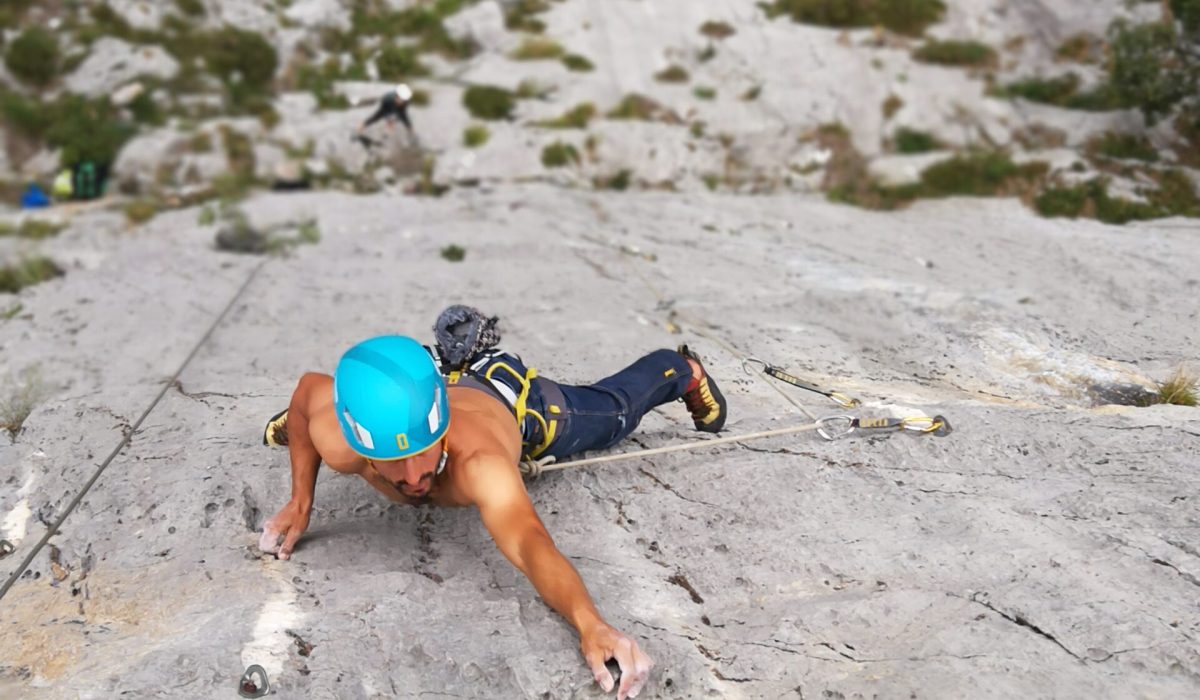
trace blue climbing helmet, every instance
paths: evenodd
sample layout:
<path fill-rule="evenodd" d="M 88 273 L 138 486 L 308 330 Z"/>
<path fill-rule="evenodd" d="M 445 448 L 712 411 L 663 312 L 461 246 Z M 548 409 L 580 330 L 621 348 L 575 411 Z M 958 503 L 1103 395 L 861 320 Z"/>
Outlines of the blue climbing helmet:
<path fill-rule="evenodd" d="M 393 460 L 414 456 L 436 445 L 447 432 L 450 417 L 445 383 L 429 352 L 417 341 L 405 336 L 380 336 L 360 342 L 348 350 L 339 361 L 334 376 L 334 404 L 344 437 L 355 452 L 370 459 Z"/>

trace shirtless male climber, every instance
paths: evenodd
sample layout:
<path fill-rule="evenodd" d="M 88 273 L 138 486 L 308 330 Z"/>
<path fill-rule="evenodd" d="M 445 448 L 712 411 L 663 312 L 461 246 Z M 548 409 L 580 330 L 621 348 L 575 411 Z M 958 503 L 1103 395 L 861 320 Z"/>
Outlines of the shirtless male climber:
<path fill-rule="evenodd" d="M 577 629 L 581 651 L 595 679 L 607 693 L 616 684 L 604 662 L 615 658 L 622 672 L 617 699 L 638 696 L 654 664 L 634 640 L 603 621 L 578 573 L 556 547 L 527 494 L 519 468 L 521 458 L 553 456 L 560 461 L 579 452 L 609 448 L 627 436 L 652 407 L 682 398 L 698 430 L 718 433 L 727 418 L 725 399 L 688 347 L 652 352 L 618 373 L 589 386 L 564 386 L 537 376 L 516 357 L 487 347 L 499 340 L 494 323 L 469 307 L 450 307 L 439 319 L 437 351 L 403 336 L 379 336 L 354 345 L 341 357 L 333 376 L 308 372 L 300 378 L 287 410 L 269 420 L 263 442 L 288 446 L 293 490 L 290 501 L 264 525 L 259 548 L 288 560 L 310 521 L 318 468 L 322 461 L 339 473 L 357 475 L 393 501 L 414 505 L 474 506 L 502 554 L 527 577 L 545 602 Z M 447 325 L 460 331 L 456 337 L 443 332 Z"/>

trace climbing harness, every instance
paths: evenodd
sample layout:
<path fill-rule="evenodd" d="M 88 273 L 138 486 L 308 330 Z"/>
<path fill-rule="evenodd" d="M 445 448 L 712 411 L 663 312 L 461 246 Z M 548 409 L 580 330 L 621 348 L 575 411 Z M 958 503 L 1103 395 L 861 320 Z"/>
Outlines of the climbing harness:
<path fill-rule="evenodd" d="M 6 539 L 0 539 L 0 559 L 6 558 L 15 551 L 15 546 L 11 542 Z"/>
<path fill-rule="evenodd" d="M 758 358 L 748 357 L 742 361 L 743 370 L 748 374 L 754 374 L 752 366 L 756 364 L 761 365 L 761 372 L 771 377 L 788 384 L 805 390 L 825 396 L 841 406 L 847 408 L 854 408 L 860 406 L 861 402 L 857 399 L 836 391 L 828 391 L 806 382 L 778 367 L 773 366 Z"/>
<path fill-rule="evenodd" d="M 169 389 L 175 386 L 183 372 L 231 311 L 249 287 L 265 264 L 264 260 L 254 267 L 240 287 L 183 361 L 173 375 L 164 382 L 159 393 L 145 410 L 131 426 L 125 430 L 123 438 L 64 509 L 62 513 L 0 589 L 0 600 L 4 597 L 40 551 L 52 537 L 58 534 L 64 522 L 111 463 L 129 443 L 149 415 L 157 406 Z"/>
<path fill-rule="evenodd" d="M 831 441 L 843 438 L 858 430 L 884 431 L 897 430 L 908 430 L 919 433 L 945 437 L 951 430 L 948 421 L 942 416 L 914 416 L 903 418 L 860 418 L 844 415 L 834 415 L 821 418 L 812 423 L 785 428 L 690 442 L 681 444 L 557 463 L 553 456 L 540 459 L 528 459 L 520 463 L 520 474 L 533 479 L 548 471 L 644 457 L 779 436 L 815 431 L 823 438 Z"/>
<path fill-rule="evenodd" d="M 238 692 L 241 697 L 246 698 L 258 698 L 263 697 L 270 692 L 270 684 L 265 670 L 259 665 L 255 664 L 248 667 L 245 672 L 238 681 Z"/>

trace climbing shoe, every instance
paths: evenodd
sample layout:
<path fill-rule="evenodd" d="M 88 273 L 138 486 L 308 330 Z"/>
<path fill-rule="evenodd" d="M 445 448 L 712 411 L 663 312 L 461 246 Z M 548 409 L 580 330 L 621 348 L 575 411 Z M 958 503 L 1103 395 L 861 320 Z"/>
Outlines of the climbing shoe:
<path fill-rule="evenodd" d="M 715 433 L 723 429 L 727 416 L 727 408 L 725 399 L 714 381 L 704 369 L 699 357 L 684 344 L 678 347 L 679 354 L 700 366 L 700 377 L 694 377 L 682 399 L 691 414 L 697 430 Z"/>
<path fill-rule="evenodd" d="M 263 444 L 270 446 L 288 446 L 287 417 L 288 410 L 285 409 L 271 418 L 266 425 L 263 436 Z"/>

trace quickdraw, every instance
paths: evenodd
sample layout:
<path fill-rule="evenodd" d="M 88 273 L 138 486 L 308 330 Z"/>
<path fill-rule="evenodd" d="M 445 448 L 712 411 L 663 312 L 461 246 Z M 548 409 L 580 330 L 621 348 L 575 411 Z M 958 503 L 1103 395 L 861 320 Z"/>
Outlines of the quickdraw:
<path fill-rule="evenodd" d="M 255 664 L 248 667 L 238 682 L 238 692 L 241 697 L 248 698 L 258 698 L 263 697 L 270 692 L 270 684 L 265 669 L 259 665 Z"/>
<path fill-rule="evenodd" d="M 863 418 L 847 415 L 835 415 L 821 418 L 817 422 L 817 432 L 824 438 L 831 441 L 843 438 L 858 430 L 867 430 L 880 432 L 906 430 L 942 437 L 953 431 L 948 420 L 943 415 L 927 416 L 913 416 L 902 418 Z"/>
<path fill-rule="evenodd" d="M 857 399 L 836 391 L 828 391 L 804 381 L 778 367 L 773 366 L 760 359 L 750 357 L 743 360 L 743 370 L 748 374 L 753 374 L 754 370 L 751 366 L 756 364 L 761 365 L 761 372 L 769 376 L 792 386 L 825 396 L 844 408 L 854 408 L 860 406 L 861 402 Z"/>

